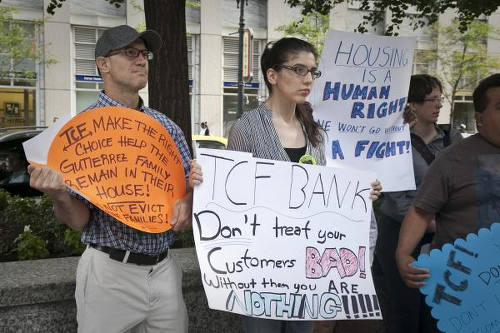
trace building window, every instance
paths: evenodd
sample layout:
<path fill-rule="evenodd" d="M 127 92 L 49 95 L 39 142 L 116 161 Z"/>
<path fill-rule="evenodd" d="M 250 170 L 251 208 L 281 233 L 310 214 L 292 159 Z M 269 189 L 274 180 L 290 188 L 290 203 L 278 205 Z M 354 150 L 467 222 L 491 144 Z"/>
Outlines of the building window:
<path fill-rule="evenodd" d="M 13 54 L 11 50 L 0 50 L 0 127 L 29 126 L 36 124 L 37 84 L 40 56 L 39 51 L 39 26 L 35 24 L 27 22 L 10 22 L 8 21 L 3 23 L 7 30 L 14 29 L 19 29 L 19 34 L 23 35 L 24 41 L 17 51 L 21 53 L 21 56 Z"/>
<path fill-rule="evenodd" d="M 0 127 L 25 126 L 36 125 L 35 113 L 36 105 L 36 89 L 28 88 L 6 88 L 0 87 Z"/>
<path fill-rule="evenodd" d="M 224 80 L 223 85 L 223 136 L 227 137 L 230 129 L 237 118 L 238 100 L 238 47 L 239 39 L 235 37 L 223 37 L 223 76 Z M 262 100 L 266 97 L 261 95 L 263 94 L 259 88 L 264 84 L 262 76 L 260 72 L 260 57 L 266 42 L 263 40 L 254 39 L 253 44 L 253 52 L 252 77 L 251 81 L 245 84 L 243 104 L 243 112 L 248 111 L 257 107 Z"/>
<path fill-rule="evenodd" d="M 436 59 L 437 59 L 435 50 L 422 50 L 416 49 L 414 53 L 413 65 L 413 69 L 412 74 L 427 74 L 434 75 L 436 72 Z"/>
<path fill-rule="evenodd" d="M 192 124 L 193 125 L 192 132 L 195 133 L 199 132 L 201 120 L 200 119 L 200 84 L 199 80 L 200 64 L 200 34 L 189 34 L 186 39 L 187 39 L 188 72 L 191 118 Z"/>
<path fill-rule="evenodd" d="M 191 95 L 195 84 L 195 81 L 199 78 L 198 74 L 199 70 L 199 35 L 195 34 L 189 34 L 186 38 L 187 44 L 188 71 L 189 89 Z"/>
<path fill-rule="evenodd" d="M 455 96 L 454 101 L 453 122 L 452 126 L 456 129 L 462 129 L 465 125 L 465 132 L 470 133 L 476 133 L 476 125 L 474 115 L 474 108 L 473 103 L 472 96 L 468 95 L 463 95 L 461 96 Z"/>
<path fill-rule="evenodd" d="M 188 67 L 188 77 L 190 89 L 191 92 L 191 88 L 193 81 L 193 71 L 192 69 L 194 61 L 193 58 L 193 49 L 194 49 L 193 45 L 194 39 L 192 35 L 188 35 L 186 38 L 187 43 L 187 47 Z"/>
<path fill-rule="evenodd" d="M 95 54 L 94 56 L 96 42 L 105 29 L 101 29 L 86 27 L 74 26 L 73 31 L 75 50 L 74 66 L 75 70 L 76 109 L 77 112 L 80 112 L 95 102 L 99 91 L 103 89 L 102 80 L 99 75 L 95 63 Z"/>

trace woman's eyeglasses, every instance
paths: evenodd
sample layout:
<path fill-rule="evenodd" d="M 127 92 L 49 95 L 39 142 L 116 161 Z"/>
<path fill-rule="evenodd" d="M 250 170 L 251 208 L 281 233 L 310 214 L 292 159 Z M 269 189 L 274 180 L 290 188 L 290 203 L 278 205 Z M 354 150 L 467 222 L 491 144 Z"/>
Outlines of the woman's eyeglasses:
<path fill-rule="evenodd" d="M 428 98 L 423 100 L 423 102 L 428 102 L 437 103 L 435 104 L 439 103 L 443 103 L 444 101 L 444 97 L 442 96 L 440 97 Z"/>
<path fill-rule="evenodd" d="M 313 79 L 318 79 L 321 75 L 321 71 L 319 71 L 315 68 L 308 69 L 307 66 L 301 64 L 297 64 L 293 66 L 281 65 L 277 65 L 273 67 L 277 69 L 282 68 L 290 70 L 294 72 L 298 75 L 301 76 L 305 76 L 310 72 Z"/>

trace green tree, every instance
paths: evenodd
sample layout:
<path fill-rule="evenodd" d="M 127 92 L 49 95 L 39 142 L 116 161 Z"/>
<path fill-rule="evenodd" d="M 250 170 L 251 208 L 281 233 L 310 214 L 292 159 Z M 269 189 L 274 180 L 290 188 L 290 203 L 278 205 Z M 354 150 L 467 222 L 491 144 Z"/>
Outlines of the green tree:
<path fill-rule="evenodd" d="M 314 45 L 319 55 L 321 53 L 326 32 L 329 28 L 329 15 L 322 14 L 317 12 L 310 12 L 304 16 L 301 20 L 294 20 L 288 24 L 277 27 L 276 30 L 284 32 L 287 35 L 299 36 Z"/>
<path fill-rule="evenodd" d="M 487 39 L 500 39 L 500 30 L 483 21 L 476 21 L 469 24 L 468 30 L 461 32 L 458 28 L 460 23 L 456 19 L 449 26 L 441 26 L 437 23 L 433 25 L 432 29 L 435 30 L 434 36 L 436 36 L 434 42 L 437 48 L 437 52 L 432 52 L 426 53 L 423 60 L 429 62 L 435 62 L 439 64 L 439 68 L 437 74 L 444 86 L 444 95 L 451 105 L 450 116 L 450 123 L 453 124 L 454 116 L 454 104 L 455 98 L 459 92 L 465 90 L 470 91 L 477 85 L 478 81 L 485 77 L 493 71 L 497 71 L 500 66 L 500 57 L 491 55 L 487 53 Z"/>
<path fill-rule="evenodd" d="M 385 20 L 385 13 L 388 8 L 391 12 L 391 18 L 386 30 L 386 35 L 398 35 L 399 25 L 403 22 L 403 18 L 407 17 L 406 10 L 411 9 L 415 10 L 417 14 L 411 17 L 414 27 L 420 27 L 437 22 L 439 15 L 450 9 L 456 11 L 460 31 L 465 31 L 470 24 L 484 15 L 488 16 L 495 12 L 500 5 L 499 0 L 464 1 L 462 0 L 359 0 L 355 2 L 360 4 L 360 10 L 371 11 L 363 17 L 364 21 L 359 24 L 357 31 L 362 32 L 367 32 L 366 26 L 370 24 L 374 26 Z M 286 0 L 284 1 L 292 7 L 301 6 L 303 15 L 313 12 L 318 12 L 327 15 L 333 7 L 346 1 L 353 2 L 353 0 Z"/>
<path fill-rule="evenodd" d="M 36 77 L 36 73 L 30 64 L 30 60 L 34 63 L 43 59 L 43 55 L 39 47 L 33 24 L 29 24 L 14 20 L 13 16 L 15 9 L 11 7 L 0 7 L 0 74 L 2 78 L 14 78 L 19 77 L 26 78 L 32 78 Z"/>

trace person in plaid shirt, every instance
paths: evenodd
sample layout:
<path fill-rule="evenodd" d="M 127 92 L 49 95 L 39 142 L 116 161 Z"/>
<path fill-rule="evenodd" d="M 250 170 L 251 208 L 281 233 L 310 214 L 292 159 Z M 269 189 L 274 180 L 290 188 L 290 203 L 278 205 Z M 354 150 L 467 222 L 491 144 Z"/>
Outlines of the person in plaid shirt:
<path fill-rule="evenodd" d="M 173 243 L 175 231 L 191 226 L 192 202 L 192 191 L 188 190 L 185 197 L 175 203 L 171 223 L 174 229 L 161 233 L 147 233 L 132 228 L 115 219 L 66 187 L 61 174 L 53 170 L 30 165 L 28 169 L 31 186 L 47 194 L 53 199 L 55 216 L 74 230 L 82 230 L 82 242 L 88 245 L 78 264 L 75 295 L 77 306 L 78 332 L 121 332 L 125 331 L 158 332 L 187 332 L 187 313 L 182 294 L 182 272 L 178 265 L 168 253 L 169 246 Z M 185 174 L 189 174 L 190 153 L 183 133 L 177 125 L 162 113 L 144 106 L 138 92 L 147 85 L 148 77 L 148 61 L 161 46 L 161 38 L 155 31 L 147 30 L 141 33 L 126 25 L 106 29 L 97 42 L 95 52 L 96 65 L 103 79 L 104 87 L 97 100 L 89 109 L 106 106 L 120 106 L 138 110 L 155 119 L 165 127 L 175 142 L 182 158 Z"/>

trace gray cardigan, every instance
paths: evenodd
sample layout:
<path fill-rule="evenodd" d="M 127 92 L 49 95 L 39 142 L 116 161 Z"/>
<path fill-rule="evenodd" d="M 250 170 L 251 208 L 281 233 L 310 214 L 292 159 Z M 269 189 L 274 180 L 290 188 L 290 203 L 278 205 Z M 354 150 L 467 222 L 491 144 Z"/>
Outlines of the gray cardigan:
<path fill-rule="evenodd" d="M 257 108 L 244 113 L 241 118 L 236 121 L 231 129 L 228 140 L 228 149 L 238 151 L 248 152 L 252 153 L 253 157 L 267 159 L 285 161 L 290 161 L 289 157 L 282 146 L 272 120 L 272 111 L 263 103 Z M 324 140 L 316 147 L 313 146 L 305 135 L 307 144 L 306 153 L 312 156 L 316 159 L 318 165 L 326 165 L 324 150 Z"/>

